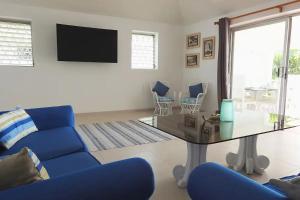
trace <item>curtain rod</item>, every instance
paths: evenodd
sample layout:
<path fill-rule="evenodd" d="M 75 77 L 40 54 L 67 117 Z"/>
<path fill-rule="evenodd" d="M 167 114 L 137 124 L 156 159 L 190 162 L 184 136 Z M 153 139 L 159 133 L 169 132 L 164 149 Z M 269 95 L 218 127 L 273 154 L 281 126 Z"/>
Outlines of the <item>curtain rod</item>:
<path fill-rule="evenodd" d="M 280 14 L 283 10 L 283 7 L 293 4 L 298 3 L 300 3 L 300 0 L 296 0 L 294 1 L 290 1 L 292 2 L 285 3 L 270 7 L 263 9 L 257 11 L 251 12 L 237 16 L 229 18 L 231 20 L 237 19 L 240 18 L 251 15 L 267 11 L 275 9 L 279 9 Z M 214 22 L 215 25 L 217 25 L 220 23 L 218 22 Z"/>

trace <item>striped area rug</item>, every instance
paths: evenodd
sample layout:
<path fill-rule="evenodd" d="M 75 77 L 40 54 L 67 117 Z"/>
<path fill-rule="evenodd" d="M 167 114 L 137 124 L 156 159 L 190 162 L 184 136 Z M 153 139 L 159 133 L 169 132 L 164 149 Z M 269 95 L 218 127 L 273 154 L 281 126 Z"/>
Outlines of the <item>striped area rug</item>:
<path fill-rule="evenodd" d="M 76 129 L 81 136 L 85 143 L 88 147 L 90 151 L 99 151 L 111 149 L 116 148 L 121 148 L 129 146 L 139 145 L 164 141 L 170 140 L 174 138 L 174 137 L 154 128 L 142 123 L 142 122 L 130 120 L 126 122 L 119 121 L 113 122 L 100 123 L 86 124 L 82 124 L 76 127 Z"/>

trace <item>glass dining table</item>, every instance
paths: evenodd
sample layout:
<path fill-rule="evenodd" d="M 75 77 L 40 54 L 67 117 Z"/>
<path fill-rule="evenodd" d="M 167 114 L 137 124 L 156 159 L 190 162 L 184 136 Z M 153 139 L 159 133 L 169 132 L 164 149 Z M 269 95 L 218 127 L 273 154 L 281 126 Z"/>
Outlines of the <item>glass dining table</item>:
<path fill-rule="evenodd" d="M 166 116 L 149 116 L 138 120 L 150 126 L 183 140 L 187 143 L 187 160 L 185 166 L 179 165 L 175 166 L 173 170 L 173 175 L 175 176 L 178 186 L 183 188 L 186 187 L 189 176 L 192 170 L 196 167 L 206 162 L 206 157 L 207 147 L 210 145 L 222 142 L 226 142 L 232 140 L 239 140 L 239 148 L 237 153 L 229 152 L 226 157 L 226 161 L 230 167 L 238 171 L 244 169 L 247 174 L 257 173 L 262 174 L 269 165 L 270 161 L 266 156 L 258 155 L 256 145 L 258 136 L 262 134 L 274 134 L 274 132 L 295 127 L 300 125 L 300 120 L 289 117 L 285 117 L 284 123 L 278 123 L 279 115 L 272 113 L 266 113 L 254 111 L 246 111 L 242 112 L 236 112 L 235 117 L 233 122 L 223 122 L 213 117 L 211 117 L 213 112 L 201 112 L 194 114 L 174 114 Z"/>

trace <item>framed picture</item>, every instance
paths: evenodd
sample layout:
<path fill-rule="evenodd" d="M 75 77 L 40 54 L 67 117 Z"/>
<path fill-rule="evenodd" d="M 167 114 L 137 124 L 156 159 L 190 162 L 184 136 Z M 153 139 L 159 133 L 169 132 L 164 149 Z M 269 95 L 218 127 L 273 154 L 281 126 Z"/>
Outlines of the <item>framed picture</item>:
<path fill-rule="evenodd" d="M 191 34 L 187 35 L 186 40 L 186 45 L 187 49 L 195 48 L 199 48 L 201 44 L 201 33 L 193 33 L 195 34 Z"/>
<path fill-rule="evenodd" d="M 215 55 L 215 38 L 214 36 L 212 37 L 203 38 L 203 59 L 214 59 Z"/>
<path fill-rule="evenodd" d="M 186 54 L 186 67 L 188 68 L 192 68 L 199 67 L 200 65 L 200 53 L 195 53 L 191 54 Z"/>

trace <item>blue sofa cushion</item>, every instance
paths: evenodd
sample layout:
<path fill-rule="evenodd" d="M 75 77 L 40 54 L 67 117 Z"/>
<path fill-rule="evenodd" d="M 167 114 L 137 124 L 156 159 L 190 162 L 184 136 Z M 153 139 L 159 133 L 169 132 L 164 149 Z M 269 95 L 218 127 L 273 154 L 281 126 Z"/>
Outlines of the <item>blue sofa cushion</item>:
<path fill-rule="evenodd" d="M 50 176 L 51 177 L 55 177 L 75 172 L 92 167 L 93 167 L 99 166 L 100 163 L 90 154 L 86 152 L 77 152 L 79 153 L 74 153 L 60 157 L 55 158 L 50 160 L 44 161 L 43 164 L 47 170 Z"/>
<path fill-rule="evenodd" d="M 8 155 L 19 152 L 23 147 L 27 147 L 31 149 L 37 155 L 40 160 L 48 160 L 57 157 L 75 152 L 81 151 L 85 151 L 85 146 L 77 133 L 73 127 L 62 127 L 58 128 L 40 131 L 34 133 L 29 135 L 16 143 L 13 147 L 8 150 L 4 150 L 0 151 L 0 156 L 4 155 Z"/>
<path fill-rule="evenodd" d="M 169 87 L 168 87 L 161 82 L 159 81 L 157 81 L 153 89 L 151 90 L 154 92 L 155 92 L 160 96 L 165 96 L 167 93 L 169 89 Z"/>
<path fill-rule="evenodd" d="M 194 98 L 198 98 L 197 97 L 199 93 L 203 93 L 203 88 L 202 83 L 200 83 L 195 85 L 189 86 L 190 97 Z"/>
<path fill-rule="evenodd" d="M 43 130 L 55 128 L 63 127 L 67 126 L 74 127 L 74 123 L 75 123 L 73 110 L 71 106 L 59 106 L 55 107 L 36 108 L 32 109 L 26 109 L 26 111 L 31 117 L 39 130 Z"/>

